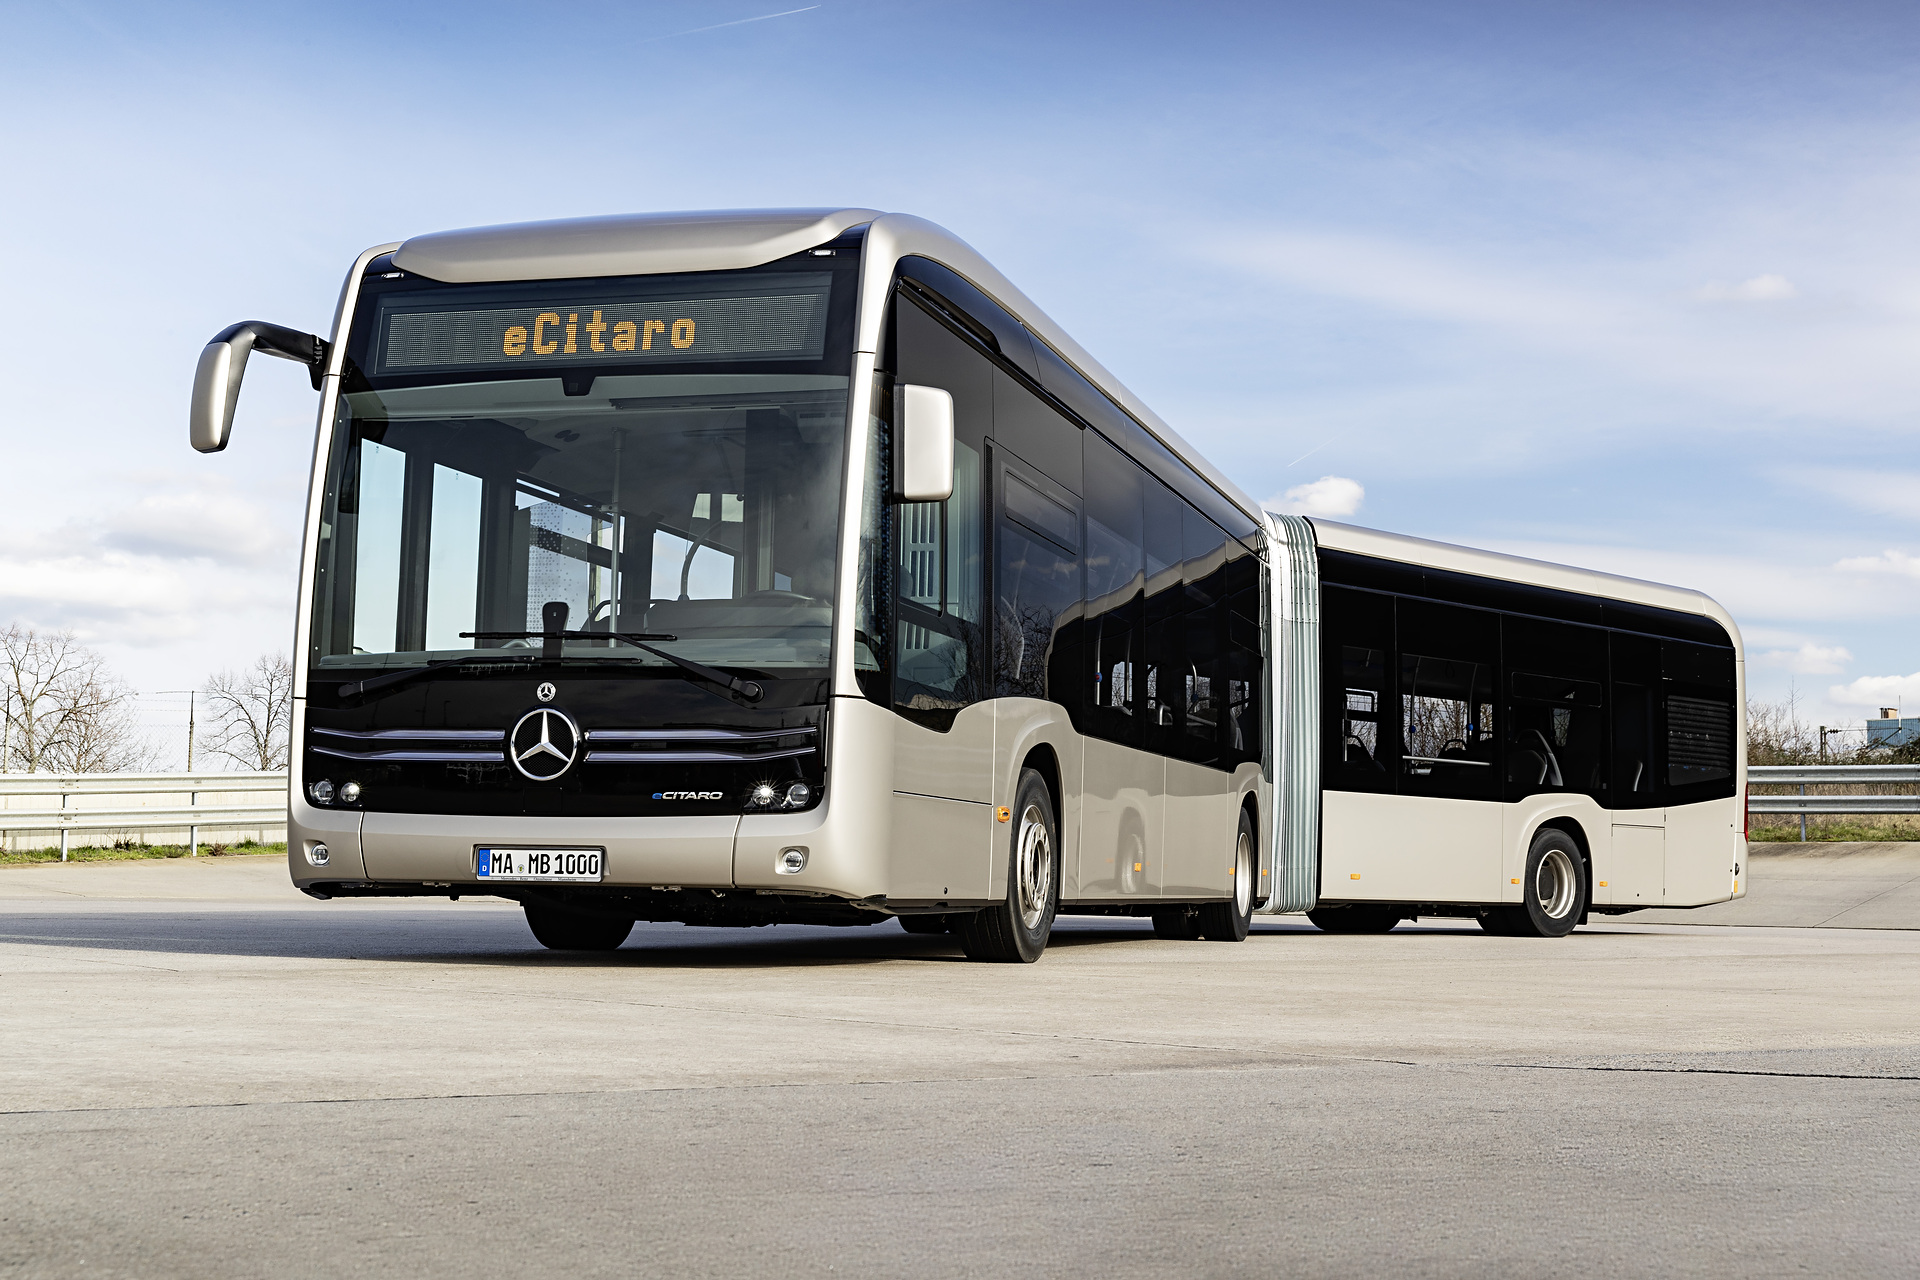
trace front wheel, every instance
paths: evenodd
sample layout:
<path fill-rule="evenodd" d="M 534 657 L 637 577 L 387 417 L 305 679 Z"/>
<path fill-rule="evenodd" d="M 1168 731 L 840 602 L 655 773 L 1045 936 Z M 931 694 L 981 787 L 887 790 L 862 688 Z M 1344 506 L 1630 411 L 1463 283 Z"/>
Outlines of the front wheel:
<path fill-rule="evenodd" d="M 1007 894 L 1005 900 L 981 911 L 951 917 L 967 958 L 978 961 L 1033 963 L 1041 956 L 1047 944 L 1057 909 L 1059 888 L 1058 829 L 1050 795 L 1039 772 L 1025 768 L 1020 775 L 1010 839 Z"/>
<path fill-rule="evenodd" d="M 1232 869 L 1232 897 L 1226 901 L 1202 905 L 1197 914 L 1200 935 L 1209 940 L 1242 942 L 1249 934 L 1254 901 L 1256 872 L 1254 855 L 1255 837 L 1252 816 L 1243 808 L 1240 817 Z"/>
<path fill-rule="evenodd" d="M 617 949 L 628 937 L 635 921 L 616 917 L 578 913 L 527 901 L 523 906 L 528 924 L 537 941 L 548 949 L 568 951 L 609 951 Z"/>

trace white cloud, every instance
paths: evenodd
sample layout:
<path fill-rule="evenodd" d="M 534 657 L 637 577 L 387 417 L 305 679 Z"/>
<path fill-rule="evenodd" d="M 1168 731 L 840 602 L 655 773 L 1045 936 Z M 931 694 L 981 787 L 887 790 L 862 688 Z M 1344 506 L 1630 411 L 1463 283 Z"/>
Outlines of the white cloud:
<path fill-rule="evenodd" d="M 1357 513 L 1365 497 L 1364 486 L 1351 478 L 1329 475 L 1312 482 L 1291 487 L 1281 495 L 1268 500 L 1266 507 L 1287 514 L 1325 517 L 1329 518 L 1350 516 Z"/>
<path fill-rule="evenodd" d="M 1797 674 L 1821 675 L 1826 674 L 1839 674 L 1854 657 L 1846 648 L 1837 646 L 1827 647 L 1808 642 L 1795 649 L 1773 649 L 1749 655 L 1749 662 L 1757 666 L 1779 668 Z"/>
<path fill-rule="evenodd" d="M 1767 302 L 1791 299 L 1799 296 L 1796 287 L 1783 276 L 1776 274 L 1762 274 L 1732 286 L 1716 281 L 1707 283 L 1695 292 L 1696 298 L 1706 301 Z"/>
<path fill-rule="evenodd" d="M 1835 498 L 1858 510 L 1908 523 L 1920 518 L 1920 473 L 1880 468 L 1869 470 L 1860 468 L 1782 467 L 1775 471 L 1776 477 L 1783 483 L 1812 490 Z"/>
<path fill-rule="evenodd" d="M 1900 577 L 1920 578 L 1920 559 L 1900 550 L 1890 549 L 1875 556 L 1845 558 L 1836 563 L 1835 568 L 1843 572 L 1889 575 Z"/>
<path fill-rule="evenodd" d="M 1864 706 L 1873 708 L 1920 704 L 1920 672 L 1905 676 L 1882 676 L 1862 677 L 1848 684 L 1829 687 L 1829 698 L 1835 703 L 1847 706 Z"/>

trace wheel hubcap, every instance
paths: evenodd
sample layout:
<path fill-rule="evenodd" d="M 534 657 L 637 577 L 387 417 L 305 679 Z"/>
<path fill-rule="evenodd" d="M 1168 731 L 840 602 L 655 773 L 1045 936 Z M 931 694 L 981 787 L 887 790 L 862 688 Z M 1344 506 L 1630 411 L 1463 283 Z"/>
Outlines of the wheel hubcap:
<path fill-rule="evenodd" d="M 1243 916 L 1249 913 L 1253 894 L 1251 838 L 1243 830 L 1238 837 L 1236 848 L 1234 896 L 1236 911 Z"/>
<path fill-rule="evenodd" d="M 1037 805 L 1028 805 L 1022 813 L 1017 846 L 1017 880 L 1018 902 L 1023 926 L 1030 931 L 1038 930 L 1045 916 L 1050 897 L 1052 880 L 1053 853 L 1050 836 L 1042 814 Z"/>
<path fill-rule="evenodd" d="M 1577 880 L 1569 855 L 1561 849 L 1549 849 L 1543 856 L 1536 872 L 1535 891 L 1544 914 L 1556 920 L 1566 917 L 1574 910 Z"/>

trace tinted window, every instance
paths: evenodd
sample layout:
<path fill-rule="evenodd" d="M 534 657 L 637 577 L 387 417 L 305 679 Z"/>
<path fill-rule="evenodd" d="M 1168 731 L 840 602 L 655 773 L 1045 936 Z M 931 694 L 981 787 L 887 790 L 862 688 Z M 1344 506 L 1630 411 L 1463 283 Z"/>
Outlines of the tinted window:
<path fill-rule="evenodd" d="M 1011 517 L 1008 491 L 1027 490 L 1069 510 L 1076 528 L 1080 517 L 1072 497 L 1031 471 L 1012 465 L 1002 468 L 1002 516 L 996 528 L 994 644 L 998 695 L 1047 698 L 1070 704 L 1078 698 L 1078 680 L 1066 674 L 1077 666 L 1076 644 L 1068 631 L 1069 623 L 1077 627 L 1081 597 L 1079 557 L 1070 547 Z"/>
<path fill-rule="evenodd" d="M 958 710 L 982 697 L 988 655 L 984 636 L 985 494 L 983 450 L 993 422 L 993 367 L 985 355 L 920 306 L 904 299 L 896 305 L 894 354 L 899 381 L 944 388 L 953 395 L 955 411 L 955 487 L 948 501 L 936 503 L 901 503 L 892 508 L 894 546 L 893 705 L 903 716 L 936 729 L 947 729 Z"/>
<path fill-rule="evenodd" d="M 1327 586 L 1322 595 L 1325 731 L 1322 758 L 1328 788 L 1375 792 L 1392 792 L 1398 753 L 1397 716 L 1387 714 L 1393 694 L 1388 661 L 1393 639 L 1393 597 Z"/>
<path fill-rule="evenodd" d="M 1411 794 L 1483 799 L 1499 798 L 1501 784 L 1497 756 L 1495 676 L 1499 657 L 1498 614 L 1416 600 L 1400 600 L 1397 609 L 1402 740 L 1400 792 Z"/>
<path fill-rule="evenodd" d="M 1518 799 L 1542 791 L 1572 791 L 1586 794 L 1608 804 L 1607 731 L 1604 690 L 1607 673 L 1607 635 L 1600 629 L 1508 615 L 1503 624 L 1507 678 L 1507 799 Z"/>
<path fill-rule="evenodd" d="M 1144 484 L 1153 483 L 1139 467 L 1095 433 L 1083 433 L 1086 487 L 1084 552 L 1087 604 L 1084 644 L 1088 663 L 1087 698 L 1079 728 L 1092 736 L 1132 745 L 1140 744 L 1144 679 L 1141 669 L 1141 608 L 1144 595 Z"/>

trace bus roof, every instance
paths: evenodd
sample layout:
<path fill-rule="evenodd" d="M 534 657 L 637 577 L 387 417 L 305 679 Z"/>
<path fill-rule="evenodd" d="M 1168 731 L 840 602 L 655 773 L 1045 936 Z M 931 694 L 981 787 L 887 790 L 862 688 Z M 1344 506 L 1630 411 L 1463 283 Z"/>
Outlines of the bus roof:
<path fill-rule="evenodd" d="M 1255 523 L 1266 526 L 1262 507 L 1153 412 L 973 248 L 938 225 L 916 217 L 864 209 L 806 208 L 634 214 L 500 225 L 435 233 L 410 238 L 393 254 L 396 267 L 436 280 L 463 283 L 742 269 L 767 263 L 824 243 L 862 224 L 868 226 L 868 253 L 889 267 L 903 255 L 925 256 L 956 272 L 1007 310 Z M 860 350 L 875 350 L 883 297 L 863 297 L 858 321 Z M 884 288 L 889 281 L 869 273 L 869 288 Z"/>
<path fill-rule="evenodd" d="M 1703 615 L 1718 621 L 1727 631 L 1737 650 L 1742 646 L 1738 629 L 1730 614 L 1715 599 L 1695 590 L 1523 557 L 1380 531 L 1318 518 L 1309 518 L 1319 547 L 1402 562 Z"/>

